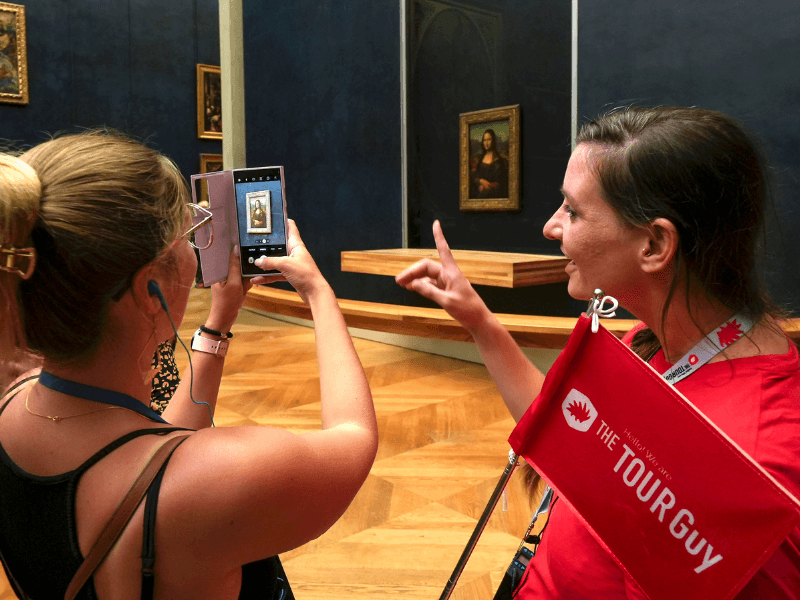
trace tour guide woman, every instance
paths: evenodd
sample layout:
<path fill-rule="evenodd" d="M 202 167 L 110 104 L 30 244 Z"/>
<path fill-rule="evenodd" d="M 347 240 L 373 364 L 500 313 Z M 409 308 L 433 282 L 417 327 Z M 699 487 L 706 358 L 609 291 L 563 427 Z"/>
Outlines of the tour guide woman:
<path fill-rule="evenodd" d="M 196 274 L 195 252 L 184 234 L 189 228 L 187 186 L 173 162 L 134 141 L 102 132 L 56 138 L 31 149 L 18 158 L 0 155 L 0 210 L 3 260 L 0 281 L 4 349 L 21 344 L 43 356 L 42 377 L 18 388 L 0 408 L 0 554 L 18 593 L 34 598 L 63 598 L 69 582 L 151 454 L 167 439 L 193 432 L 178 446 L 163 472 L 154 525 L 155 566 L 143 562 L 145 516 L 142 504 L 78 598 L 139 599 L 145 580 L 155 598 L 196 599 L 272 598 L 278 584 L 270 558 L 319 536 L 341 516 L 367 475 L 377 450 L 377 428 L 368 384 L 333 294 L 290 221 L 287 258 L 259 258 L 258 266 L 282 272 L 255 282 L 286 278 L 311 308 L 316 328 L 322 407 L 322 430 L 299 435 L 266 427 L 212 428 L 208 406 L 191 402 L 190 383 L 195 401 L 215 405 L 224 359 L 217 347 L 234 323 L 250 282 L 243 282 L 233 256 L 227 282 L 212 286 L 212 307 L 193 358 L 194 378 L 187 373 L 163 415 L 170 426 L 149 409 L 151 359 L 157 345 L 174 335 L 170 321 L 180 324 Z M 115 403 L 129 402 L 132 409 L 118 408 Z"/>
<path fill-rule="evenodd" d="M 623 340 L 662 374 L 699 341 L 735 314 L 754 322 L 749 332 L 675 387 L 792 493 L 800 497 L 800 367 L 796 348 L 782 331 L 762 287 L 758 264 L 767 190 L 764 164 L 751 140 L 734 120 L 715 112 L 693 108 L 636 108 L 607 114 L 583 125 L 563 181 L 563 204 L 544 226 L 545 237 L 558 241 L 568 259 L 569 295 L 587 301 L 599 287 L 643 322 Z M 398 283 L 437 302 L 470 332 L 513 417 L 518 421 L 542 388 L 543 375 L 529 362 L 458 269 L 437 221 L 433 229 L 442 264 L 423 260 L 397 276 Z M 543 540 L 515 597 L 521 598 L 643 598 L 641 590 L 622 572 L 565 503 L 555 503 Z M 795 529 L 737 597 L 750 599 L 800 598 L 800 530 Z"/>

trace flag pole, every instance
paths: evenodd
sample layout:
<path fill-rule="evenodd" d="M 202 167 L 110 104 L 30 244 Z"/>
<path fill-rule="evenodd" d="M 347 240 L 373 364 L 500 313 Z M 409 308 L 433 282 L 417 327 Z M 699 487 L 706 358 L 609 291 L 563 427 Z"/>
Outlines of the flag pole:
<path fill-rule="evenodd" d="M 516 454 L 510 449 L 508 463 L 505 468 L 490 499 L 485 508 L 457 564 L 440 597 L 439 600 L 448 600 L 476 545 L 501 495 L 505 488 L 510 477 L 518 463 Z"/>

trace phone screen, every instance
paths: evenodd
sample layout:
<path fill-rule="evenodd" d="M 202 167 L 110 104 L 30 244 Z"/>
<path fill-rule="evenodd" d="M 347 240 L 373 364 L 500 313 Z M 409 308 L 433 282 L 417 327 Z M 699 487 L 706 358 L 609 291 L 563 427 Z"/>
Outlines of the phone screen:
<path fill-rule="evenodd" d="M 232 171 L 234 183 L 239 234 L 240 257 L 243 276 L 254 276 L 277 271 L 264 271 L 253 264 L 261 256 L 287 256 L 285 200 L 282 167 L 261 167 L 263 168 L 237 169 Z"/>

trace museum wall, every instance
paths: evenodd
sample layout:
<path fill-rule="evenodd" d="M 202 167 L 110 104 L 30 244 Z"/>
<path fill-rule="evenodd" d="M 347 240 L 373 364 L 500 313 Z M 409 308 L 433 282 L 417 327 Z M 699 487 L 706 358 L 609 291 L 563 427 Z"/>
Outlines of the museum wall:
<path fill-rule="evenodd" d="M 349 250 L 401 247 L 401 192 L 399 10 L 397 0 L 323 0 L 311 3 L 294 0 L 266 3 L 259 0 L 243 0 L 247 158 L 248 166 L 284 165 L 288 216 L 295 219 L 306 244 L 339 297 L 392 302 L 412 295 L 398 288 L 390 278 L 342 273 L 340 267 L 340 251 Z"/>
<path fill-rule="evenodd" d="M 433 247 L 430 225 L 434 218 L 440 219 L 451 243 L 458 248 L 528 252 L 559 249 L 545 240 L 540 232 L 546 220 L 560 203 L 559 189 L 570 150 L 570 39 L 571 17 L 569 3 L 546 0 L 510 0 L 469 5 L 447 0 L 414 0 L 410 37 L 410 140 L 412 153 L 410 246 Z M 519 104 L 521 115 L 521 198 L 519 211 L 463 211 L 459 209 L 459 114 Z"/>
<path fill-rule="evenodd" d="M 413 247 L 434 247 L 430 223 L 439 218 L 452 248 L 531 253 L 559 254 L 558 244 L 544 239 L 541 228 L 561 203 L 559 191 L 570 152 L 571 69 L 571 3 L 560 0 L 511 0 L 467 3 L 448 0 L 412 0 L 409 33 L 410 106 L 409 116 L 409 245 Z M 520 210 L 511 211 L 462 211 L 459 207 L 460 183 L 459 114 L 512 105 L 520 105 Z M 511 290 L 481 286 L 478 290 L 492 309 L 499 312 L 562 315 L 576 315 L 584 303 L 574 303 L 566 293 L 566 283 Z"/>
<path fill-rule="evenodd" d="M 614 107 L 632 104 L 696 105 L 734 115 L 762 139 L 772 162 L 774 204 L 768 237 L 767 282 L 772 296 L 796 315 L 800 315 L 800 259 L 793 239 L 800 228 L 800 198 L 797 191 L 800 177 L 800 129 L 798 111 L 800 92 L 800 7 L 796 1 L 768 0 L 756 3 L 680 0 L 658 7 L 649 5 L 645 11 L 635 0 L 579 0 L 579 114 L 582 119 Z"/>
<path fill-rule="evenodd" d="M 122 2 L 102 2 L 95 0 L 26 0 L 18 3 L 24 5 L 26 14 L 30 103 L 26 105 L 0 104 L 0 138 L 18 148 L 44 141 L 53 133 L 102 126 L 111 127 L 133 135 L 171 157 L 186 175 L 199 172 L 199 153 L 221 153 L 221 141 L 198 140 L 196 120 L 196 63 L 219 64 L 218 0 L 194 0 L 187 2 L 166 2 L 162 0 L 129 0 Z"/>
<path fill-rule="evenodd" d="M 561 201 L 558 192 L 570 151 L 570 3 L 559 0 L 408 0 L 409 243 L 413 247 L 433 247 L 430 225 L 438 217 L 453 248 L 558 254 L 558 246 L 541 237 L 542 226 Z M 432 305 L 385 277 L 340 272 L 340 251 L 402 246 L 401 211 L 400 17 L 398 0 L 323 0 L 316 2 L 243 0 L 248 166 L 285 165 L 289 215 L 298 221 L 305 240 L 339 297 L 414 305 Z M 703 105 L 736 115 L 763 137 L 774 161 L 776 209 L 771 231 L 770 288 L 782 303 L 798 313 L 800 266 L 788 240 L 800 221 L 796 191 L 800 160 L 796 152 L 800 136 L 795 117 L 800 81 L 795 76 L 800 58 L 800 11 L 779 0 L 767 0 L 758 7 L 717 1 L 699 4 L 683 0 L 660 9 L 636 10 L 632 0 L 579 0 L 579 116 L 589 116 L 605 108 L 633 102 Z M 221 142 L 196 138 L 196 63 L 219 64 L 217 0 L 178 3 L 150 0 L 120 2 L 28 0 L 26 5 L 30 105 L 0 104 L 1 137 L 18 146 L 35 144 L 54 132 L 106 125 L 131 133 L 174 158 L 187 176 L 198 171 L 200 152 L 220 153 Z M 459 113 L 520 104 L 520 210 L 498 212 L 464 212 L 459 209 Z M 575 315 L 584 305 L 568 299 L 565 284 L 510 290 L 477 286 L 494 311 Z"/>
<path fill-rule="evenodd" d="M 561 202 L 558 191 L 570 150 L 570 3 L 554 0 L 517 0 L 489 1 L 409 0 L 409 220 L 410 247 L 434 247 L 430 229 L 433 219 L 440 218 L 453 248 L 558 253 L 558 246 L 543 240 L 541 227 Z M 398 288 L 391 277 L 346 273 L 340 271 L 340 251 L 401 247 L 400 13 L 398 0 L 368 0 L 268 3 L 243 0 L 244 18 L 247 143 L 247 166 L 282 164 L 286 167 L 288 214 L 298 222 L 305 241 L 340 298 L 434 306 L 417 295 Z M 459 210 L 459 113 L 510 105 L 521 105 L 521 211 L 466 213 Z M 479 286 L 479 291 L 495 311 L 549 314 L 577 314 L 563 284 L 511 290 Z"/>

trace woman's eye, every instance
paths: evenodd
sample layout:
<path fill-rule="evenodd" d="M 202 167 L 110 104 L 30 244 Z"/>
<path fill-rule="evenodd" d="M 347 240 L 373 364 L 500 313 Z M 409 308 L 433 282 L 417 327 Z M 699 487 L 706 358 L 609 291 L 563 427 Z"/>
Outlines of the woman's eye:
<path fill-rule="evenodd" d="M 575 212 L 570 205 L 565 203 L 563 206 L 564 210 L 572 220 L 574 218 L 577 216 L 576 210 Z"/>

